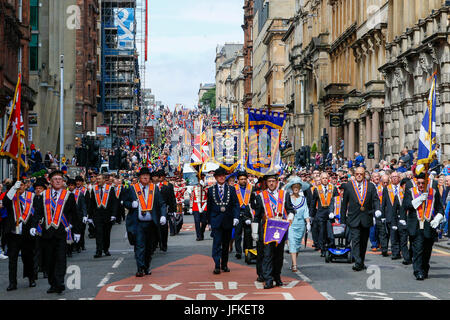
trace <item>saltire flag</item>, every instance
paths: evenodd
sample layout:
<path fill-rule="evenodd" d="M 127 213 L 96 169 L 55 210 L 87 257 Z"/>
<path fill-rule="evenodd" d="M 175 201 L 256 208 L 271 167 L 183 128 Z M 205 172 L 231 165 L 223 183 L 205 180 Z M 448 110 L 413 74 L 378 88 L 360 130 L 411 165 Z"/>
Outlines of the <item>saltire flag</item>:
<path fill-rule="evenodd" d="M 283 129 L 285 124 L 286 114 L 281 112 L 270 112 L 263 110 L 248 109 L 246 120 L 247 150 L 245 165 L 248 172 L 260 177 L 270 173 L 279 173 L 281 160 L 280 147 L 279 149 Z"/>
<path fill-rule="evenodd" d="M 191 158 L 191 166 L 200 165 L 203 163 L 202 160 L 202 150 L 201 152 L 202 146 L 202 133 L 203 121 L 201 115 L 199 121 L 194 121 L 194 140 L 192 153 Z"/>
<path fill-rule="evenodd" d="M 19 74 L 17 85 L 15 89 L 14 99 L 12 102 L 11 109 L 6 132 L 0 151 L 0 156 L 6 156 L 18 162 L 18 171 L 20 166 L 24 166 L 26 172 L 29 168 L 29 167 L 26 161 L 25 140 L 25 131 L 23 119 L 21 112 L 21 74 Z M 18 158 L 20 153 L 20 159 Z"/>
<path fill-rule="evenodd" d="M 243 162 L 245 150 L 245 142 L 243 128 L 237 126 L 233 127 L 219 127 L 211 128 L 211 160 L 228 171 L 234 171 L 238 165 Z"/>
<path fill-rule="evenodd" d="M 425 170 L 425 166 L 431 163 L 433 159 L 432 158 L 436 151 L 436 101 L 437 73 L 435 72 L 432 76 L 433 79 L 427 104 L 427 108 L 423 119 L 419 134 L 418 161 L 417 160 L 416 174 L 419 174 Z"/>

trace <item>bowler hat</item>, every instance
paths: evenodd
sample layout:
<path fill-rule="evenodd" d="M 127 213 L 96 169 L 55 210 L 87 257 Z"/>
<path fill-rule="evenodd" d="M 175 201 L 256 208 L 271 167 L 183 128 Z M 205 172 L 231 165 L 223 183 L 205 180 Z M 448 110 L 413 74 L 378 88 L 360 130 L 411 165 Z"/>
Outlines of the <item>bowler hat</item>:
<path fill-rule="evenodd" d="M 64 172 L 60 170 L 56 170 L 52 171 L 49 175 L 49 179 L 53 179 L 51 178 L 56 175 L 61 175 L 59 176 L 64 177 Z"/>
<path fill-rule="evenodd" d="M 36 189 L 36 187 L 43 187 L 45 190 L 47 187 L 47 183 L 46 179 L 42 178 L 38 178 L 34 184 L 33 183 L 33 188 Z"/>
<path fill-rule="evenodd" d="M 146 167 L 142 167 L 139 172 L 138 175 L 139 176 L 144 175 L 142 174 L 146 174 L 151 175 L 151 174 L 150 170 Z"/>
<path fill-rule="evenodd" d="M 214 171 L 214 176 L 215 176 L 226 175 L 224 176 L 228 175 L 228 173 L 224 168 L 220 167 Z"/>

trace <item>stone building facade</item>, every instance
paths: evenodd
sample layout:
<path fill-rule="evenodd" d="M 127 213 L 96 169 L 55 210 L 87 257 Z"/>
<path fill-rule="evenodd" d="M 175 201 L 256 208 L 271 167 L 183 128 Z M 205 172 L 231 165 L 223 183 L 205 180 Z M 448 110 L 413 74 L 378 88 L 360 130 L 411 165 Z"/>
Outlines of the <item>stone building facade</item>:
<path fill-rule="evenodd" d="M 242 71 L 244 78 L 244 94 L 243 103 L 245 110 L 252 106 L 253 89 L 252 86 L 253 64 L 253 28 L 254 6 L 254 0 L 245 0 L 244 7 L 244 23 L 242 26 L 244 33 L 244 42 L 243 51 L 244 63 L 244 67 Z"/>

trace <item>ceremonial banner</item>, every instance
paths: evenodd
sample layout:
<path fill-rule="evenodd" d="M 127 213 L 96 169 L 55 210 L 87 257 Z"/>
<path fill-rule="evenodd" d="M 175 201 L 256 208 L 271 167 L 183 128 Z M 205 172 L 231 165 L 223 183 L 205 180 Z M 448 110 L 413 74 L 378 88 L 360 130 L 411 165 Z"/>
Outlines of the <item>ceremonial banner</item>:
<path fill-rule="evenodd" d="M 277 166 L 281 163 L 280 147 L 281 136 L 287 114 L 278 112 L 270 112 L 262 110 L 257 110 L 249 109 L 246 121 L 246 133 L 248 141 L 248 145 L 246 159 L 246 168 L 248 172 L 254 174 L 259 177 L 263 176 L 269 172 L 278 172 Z"/>
<path fill-rule="evenodd" d="M 276 242 L 278 246 L 281 241 L 288 230 L 290 225 L 289 221 L 283 220 L 267 219 L 265 224 L 264 231 L 264 244 L 266 245 L 272 242 Z"/>
<path fill-rule="evenodd" d="M 229 171 L 233 171 L 243 161 L 245 152 L 244 147 L 244 133 L 242 127 L 216 127 L 211 129 L 212 132 L 211 137 L 211 160 L 223 168 Z"/>
<path fill-rule="evenodd" d="M 416 170 L 416 174 L 420 174 L 425 169 L 425 165 L 429 165 L 432 161 L 432 157 L 436 150 L 436 95 L 437 79 L 437 75 L 435 72 L 432 77 L 433 81 L 430 91 L 428 102 L 428 106 L 425 113 L 420 130 L 419 137 L 418 158 Z"/>

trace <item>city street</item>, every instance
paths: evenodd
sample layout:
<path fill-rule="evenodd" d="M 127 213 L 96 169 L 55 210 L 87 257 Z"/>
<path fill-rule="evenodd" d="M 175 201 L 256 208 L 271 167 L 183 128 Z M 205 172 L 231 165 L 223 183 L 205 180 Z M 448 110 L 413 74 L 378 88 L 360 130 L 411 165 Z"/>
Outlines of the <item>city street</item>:
<path fill-rule="evenodd" d="M 36 288 L 27 288 L 28 280 L 19 278 L 17 291 L 5 292 L 8 285 L 8 260 L 0 261 L 0 300 L 37 300 L 44 299 L 91 300 L 95 299 L 124 300 L 299 300 L 450 300 L 450 290 L 447 285 L 450 274 L 448 265 L 450 254 L 447 250 L 435 247 L 432 258 L 429 279 L 422 281 L 416 281 L 412 273 L 412 266 L 403 266 L 400 260 L 392 261 L 390 257 L 384 258 L 379 252 L 367 254 L 366 263 L 369 269 L 364 272 L 354 272 L 349 263 L 327 263 L 310 246 L 301 252 L 298 261 L 299 271 L 295 273 L 289 270 L 291 257 L 286 253 L 282 276 L 284 286 L 266 290 L 256 280 L 255 265 L 246 265 L 243 260 L 236 260 L 234 252 L 230 254 L 230 273 L 212 274 L 213 263 L 210 257 L 212 242 L 208 230 L 204 241 L 196 242 L 192 216 L 185 216 L 183 229 L 178 235 L 169 238 L 169 250 L 164 253 L 157 249 L 152 262 L 152 274 L 141 278 L 135 278 L 136 266 L 133 249 L 125 238 L 125 224 L 114 225 L 111 240 L 111 256 L 94 259 L 95 247 L 94 239 L 87 239 L 87 250 L 68 259 L 68 272 L 66 276 L 66 290 L 63 295 L 47 294 L 48 284 L 40 272 Z M 379 271 L 381 275 L 379 281 L 374 279 L 374 274 Z M 22 271 L 22 263 L 19 261 L 19 276 Z M 76 288 L 78 279 L 80 286 Z"/>

